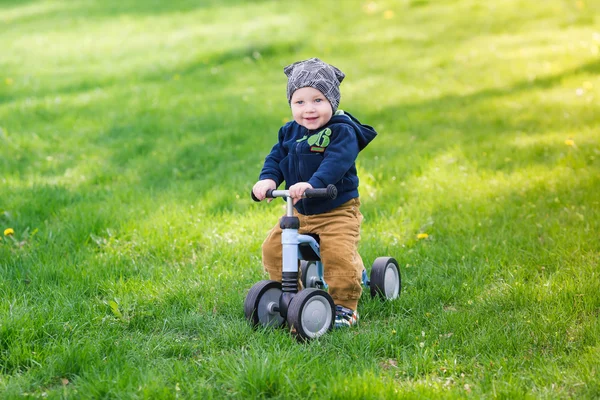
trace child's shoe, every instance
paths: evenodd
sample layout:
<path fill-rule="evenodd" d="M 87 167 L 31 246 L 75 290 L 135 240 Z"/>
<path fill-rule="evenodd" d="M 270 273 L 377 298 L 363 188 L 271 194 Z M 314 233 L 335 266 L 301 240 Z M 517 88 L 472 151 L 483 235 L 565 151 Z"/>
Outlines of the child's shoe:
<path fill-rule="evenodd" d="M 355 326 L 358 322 L 359 316 L 357 312 L 345 307 L 336 304 L 336 314 L 334 328 L 338 328 L 349 327 Z"/>

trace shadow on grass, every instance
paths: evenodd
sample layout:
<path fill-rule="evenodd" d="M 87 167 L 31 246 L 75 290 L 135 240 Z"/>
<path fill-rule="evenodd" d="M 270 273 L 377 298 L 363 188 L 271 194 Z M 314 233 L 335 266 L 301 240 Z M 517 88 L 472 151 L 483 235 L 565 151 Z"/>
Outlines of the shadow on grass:
<path fill-rule="evenodd" d="M 569 104 L 542 104 L 534 106 L 524 103 L 518 105 L 522 112 L 520 113 L 512 109 L 499 107 L 493 102 L 506 100 L 525 92 L 537 92 L 555 87 L 564 80 L 584 74 L 592 75 L 600 73 L 600 61 L 594 61 L 561 73 L 539 78 L 533 81 L 521 81 L 509 87 L 492 89 L 485 89 L 466 96 L 450 95 L 423 102 L 397 105 L 367 117 L 369 121 L 380 121 L 401 131 L 393 135 L 381 135 L 374 144 L 386 149 L 387 157 L 414 157 L 422 160 L 433 159 L 439 154 L 455 148 L 460 149 L 464 154 L 478 156 L 478 167 L 485 168 L 495 171 L 502 170 L 509 171 L 519 167 L 535 165 L 555 165 L 556 157 L 550 155 L 546 144 L 534 144 L 525 151 L 515 146 L 514 140 L 519 134 L 534 135 L 546 132 L 549 126 L 545 119 L 552 118 L 559 121 L 552 126 L 553 131 L 565 130 L 565 125 L 579 129 L 587 128 L 592 129 L 596 122 L 596 110 L 588 104 L 583 103 Z M 578 110 L 576 119 L 568 120 L 560 120 L 565 110 Z M 406 176 L 397 176 L 401 180 L 418 170 L 420 166 L 410 169 L 404 169 Z M 480 158 L 481 151 L 489 152 L 487 159 Z M 510 158 L 512 162 L 502 161 Z"/>
<path fill-rule="evenodd" d="M 86 198 L 85 193 L 111 181 L 112 177 L 130 172 L 139 175 L 139 181 L 127 183 L 134 186 L 139 193 L 157 193 L 176 190 L 177 186 L 186 182 L 195 182 L 199 192 L 222 185 L 224 193 L 246 180 L 249 189 L 260 168 L 259 164 L 269 150 L 268 146 L 249 155 L 247 151 L 255 141 L 252 134 L 225 129 L 222 119 L 227 118 L 229 126 L 244 126 L 244 116 L 232 119 L 230 115 L 202 115 L 182 121 L 174 128 L 172 119 L 161 119 L 161 115 L 131 113 L 128 119 L 110 127 L 96 138 L 98 146 L 108 151 L 108 164 L 90 177 L 91 186 L 85 185 L 71 191 L 63 191 L 58 198 L 71 197 L 65 203 Z M 419 144 L 407 150 L 395 144 L 401 136 L 382 135 L 374 146 L 386 147 L 389 155 L 411 152 L 424 158 L 435 158 L 435 153 L 444 153 L 449 146 L 462 149 L 467 153 L 481 149 L 481 142 L 491 145 L 496 156 L 507 157 L 515 153 L 515 147 L 506 141 L 499 142 L 496 137 L 517 132 L 537 130 L 536 121 L 514 119 L 503 109 L 481 113 L 478 108 L 484 107 L 486 102 L 525 91 L 535 91 L 549 88 L 572 76 L 600 72 L 600 60 L 561 73 L 538 79 L 533 82 L 521 81 L 507 88 L 485 89 L 468 96 L 448 96 L 414 104 L 400 105 L 369 116 L 366 121 L 379 121 L 408 114 L 411 125 L 404 127 L 419 134 Z M 552 166 L 556 160 L 539 155 L 541 149 L 521 153 L 517 164 L 503 166 L 492 163 L 486 166 L 492 171 L 505 170 L 510 171 L 521 166 L 536 164 Z M 40 213 L 38 221 L 46 219 L 47 214 L 42 203 L 36 204 L 37 197 L 30 197 L 29 189 L 24 188 L 22 193 L 14 193 L 15 198 L 26 199 L 30 209 Z M 247 51 L 232 50 L 215 56 L 215 62 L 233 62 Z M 596 116 L 589 110 L 576 123 L 582 127 L 592 127 Z M 402 167 L 400 181 L 420 173 L 420 166 Z M 285 45 L 272 45 L 272 55 L 289 54 L 292 50 Z M 263 120 L 273 119 L 271 115 L 258 109 L 252 109 L 252 118 Z M 151 84 L 160 81 L 159 76 L 146 76 L 142 84 Z M 556 116 L 562 110 L 548 106 L 542 113 Z M 181 71 L 194 71 L 205 66 L 198 64 L 185 67 Z M 220 205 L 216 208 L 227 210 L 235 199 L 231 199 L 229 204 Z M 64 92 L 85 90 L 74 87 Z M 273 141 L 277 127 L 272 128 Z M 50 114 L 47 123 L 53 123 Z M 144 122 L 140 130 L 140 117 Z M 77 114 L 77 107 L 70 111 Z M 81 106 L 81 111 L 90 106 Z M 405 133 L 404 140 L 411 134 Z M 149 113 L 143 109 L 139 113 Z M 428 118 L 420 119 L 421 114 Z"/>
<path fill-rule="evenodd" d="M 264 3 L 269 0 L 205 0 L 201 1 L 193 0 L 187 0 L 172 2 L 167 2 L 159 0 L 150 0 L 142 2 L 135 0 L 111 0 L 99 2 L 82 2 L 80 8 L 82 15 L 97 17 L 113 17 L 126 14 L 137 15 L 156 15 L 166 13 L 175 13 L 188 12 L 199 9 L 210 8 L 228 8 L 243 5 Z"/>
<path fill-rule="evenodd" d="M 555 74 L 536 78 L 532 80 L 522 80 L 510 86 L 502 88 L 487 88 L 466 96 L 460 95 L 449 95 L 433 99 L 429 101 L 398 106 L 397 111 L 408 113 L 415 111 L 421 111 L 440 110 L 439 114 L 443 115 L 445 110 L 450 109 L 455 109 L 461 106 L 472 106 L 473 104 L 482 103 L 491 99 L 511 96 L 525 92 L 552 88 L 559 84 L 563 81 L 579 75 L 594 75 L 600 73 L 600 60 L 595 60 L 574 68 Z M 386 110 L 384 114 L 388 114 L 390 110 Z M 468 116 L 473 114 L 464 113 Z M 435 119 L 430 122 L 436 122 Z M 449 124 L 451 127 L 455 124 Z"/>
<path fill-rule="evenodd" d="M 64 6 L 63 10 L 69 10 L 68 17 L 105 18 L 111 18 L 126 15 L 136 15 L 140 16 L 190 12 L 199 9 L 231 7 L 253 3 L 264 3 L 268 0 L 205 0 L 201 1 L 193 0 L 184 0 L 169 2 L 157 0 L 150 0 L 141 2 L 136 0 L 80 1 L 63 1 Z M 49 8 L 48 11 L 19 19 L 11 19 L 11 22 L 19 22 L 41 20 L 46 20 L 53 18 L 62 19 L 66 16 L 64 12 Z M 41 9 L 44 2 L 39 0 L 1 0 L 0 9 L 9 10 L 26 6 L 39 5 Z"/>
<path fill-rule="evenodd" d="M 63 86 L 57 89 L 39 89 L 35 91 L 35 98 L 42 99 L 49 96 L 55 98 L 68 95 L 75 96 L 91 92 L 98 89 L 105 90 L 112 88 L 130 87 L 134 85 L 145 85 L 166 83 L 175 76 L 184 77 L 199 75 L 213 76 L 208 82 L 219 80 L 213 73 L 214 69 L 230 63 L 243 63 L 247 61 L 252 63 L 256 54 L 260 54 L 262 58 L 275 57 L 283 57 L 301 52 L 302 44 L 298 41 L 284 40 L 272 43 L 248 43 L 226 51 L 218 51 L 211 53 L 203 53 L 199 59 L 184 65 L 166 70 L 158 69 L 150 64 L 146 71 L 136 71 L 136 76 L 113 76 L 95 80 L 91 79 Z M 31 98 L 31 92 L 0 92 L 0 105 L 7 104 Z"/>
<path fill-rule="evenodd" d="M 11 8 L 15 8 L 24 6 L 29 5 L 35 3 L 41 3 L 41 1 L 39 0 L 0 0 L 0 10 L 10 10 Z"/>

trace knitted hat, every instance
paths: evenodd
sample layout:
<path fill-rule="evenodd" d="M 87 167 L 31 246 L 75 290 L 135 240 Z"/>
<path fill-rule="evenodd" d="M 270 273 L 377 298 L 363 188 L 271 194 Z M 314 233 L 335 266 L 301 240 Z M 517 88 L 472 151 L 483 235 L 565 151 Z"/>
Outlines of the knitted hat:
<path fill-rule="evenodd" d="M 337 68 L 324 62 L 317 58 L 312 58 L 307 60 L 296 62 L 284 68 L 284 72 L 288 78 L 287 91 L 288 102 L 291 104 L 291 99 L 294 92 L 299 89 L 305 87 L 311 87 L 321 91 L 331 104 L 334 114 L 336 111 L 340 101 L 341 95 L 338 87 L 346 75 Z"/>

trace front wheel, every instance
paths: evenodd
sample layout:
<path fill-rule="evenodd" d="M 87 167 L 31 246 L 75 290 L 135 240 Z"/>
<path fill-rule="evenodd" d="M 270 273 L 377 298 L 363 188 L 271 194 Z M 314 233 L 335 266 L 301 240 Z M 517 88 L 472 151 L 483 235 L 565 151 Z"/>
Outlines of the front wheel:
<path fill-rule="evenodd" d="M 304 341 L 319 337 L 326 333 L 333 328 L 335 317 L 335 306 L 332 298 L 327 292 L 313 288 L 309 288 L 301 291 L 293 298 L 289 306 L 287 317 L 287 321 L 292 331 L 300 341 Z"/>
<path fill-rule="evenodd" d="M 378 257 L 374 262 L 371 270 L 370 279 L 370 288 L 371 296 L 374 297 L 378 296 L 383 299 L 391 300 L 395 299 L 400 295 L 401 287 L 401 276 L 397 261 L 391 257 Z"/>
<path fill-rule="evenodd" d="M 280 282 L 267 280 L 263 280 L 255 284 L 249 291 L 245 299 L 244 306 L 245 315 L 247 319 L 253 327 L 262 326 L 278 327 L 283 325 L 285 319 L 280 315 L 279 308 L 279 301 L 282 291 L 282 286 Z"/>

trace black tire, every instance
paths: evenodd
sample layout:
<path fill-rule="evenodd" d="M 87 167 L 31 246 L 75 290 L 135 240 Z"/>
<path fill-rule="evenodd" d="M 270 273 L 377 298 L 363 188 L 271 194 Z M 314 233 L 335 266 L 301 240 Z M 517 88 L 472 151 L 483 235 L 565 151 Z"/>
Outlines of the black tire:
<path fill-rule="evenodd" d="M 303 288 L 319 288 L 321 287 L 315 283 L 320 278 L 318 272 L 317 263 L 313 261 L 302 260 L 300 268 L 301 268 L 301 281 Z"/>
<path fill-rule="evenodd" d="M 399 267 L 397 261 L 391 257 L 378 257 L 375 261 L 372 266 L 370 277 L 370 291 L 372 297 L 379 297 L 384 300 L 393 300 L 400 296 L 401 288 L 401 277 Z"/>
<path fill-rule="evenodd" d="M 245 299 L 244 306 L 245 315 L 250 324 L 254 327 L 262 326 L 267 327 L 280 327 L 285 321 L 279 312 L 279 301 L 282 291 L 282 286 L 280 282 L 267 280 L 263 280 L 255 284 L 249 291 Z"/>
<path fill-rule="evenodd" d="M 298 340 L 305 341 L 319 337 L 326 333 L 332 329 L 335 321 L 335 306 L 332 298 L 327 292 L 313 288 L 309 288 L 301 291 L 294 297 L 290 303 L 287 315 L 287 321 L 290 328 Z"/>

